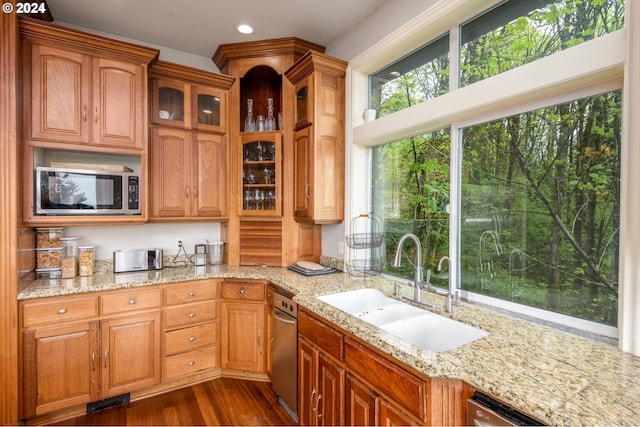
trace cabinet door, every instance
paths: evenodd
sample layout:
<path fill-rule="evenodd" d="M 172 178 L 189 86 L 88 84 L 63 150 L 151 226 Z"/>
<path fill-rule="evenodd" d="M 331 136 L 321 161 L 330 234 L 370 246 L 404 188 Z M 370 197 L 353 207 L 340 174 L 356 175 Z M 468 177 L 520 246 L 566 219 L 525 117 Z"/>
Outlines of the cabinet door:
<path fill-rule="evenodd" d="M 347 374 L 345 391 L 346 397 L 345 420 L 345 424 L 349 426 L 371 426 L 375 425 L 376 417 L 376 394 L 368 387 L 350 375 Z"/>
<path fill-rule="evenodd" d="M 265 308 L 263 303 L 222 302 L 221 325 L 221 364 L 222 368 L 256 372 L 264 372 L 264 346 L 265 336 L 264 332 L 265 316 Z"/>
<path fill-rule="evenodd" d="M 182 217 L 190 215 L 190 205 L 192 197 L 190 184 L 190 137 L 188 132 L 182 130 L 161 128 L 153 128 L 150 151 L 151 159 L 150 175 L 151 179 L 151 216 L 159 218 L 170 217 Z"/>
<path fill-rule="evenodd" d="M 239 166 L 240 175 L 239 180 L 241 187 L 239 193 L 242 198 L 239 204 L 240 216 L 265 217 L 281 216 L 281 184 L 282 180 L 281 159 L 281 143 L 282 135 L 277 132 L 253 132 L 244 134 L 241 139 Z"/>
<path fill-rule="evenodd" d="M 146 103 L 144 73 L 140 65 L 102 58 L 94 58 L 93 73 L 93 86 L 94 90 L 93 101 L 93 141 L 98 144 L 112 147 L 142 149 L 146 147 L 144 126 L 145 122 Z"/>
<path fill-rule="evenodd" d="M 97 335 L 97 322 L 88 322 L 75 325 L 24 331 L 24 396 L 25 416 L 30 417 L 95 400 L 98 396 L 97 380 L 99 371 L 97 367 L 99 362 Z"/>
<path fill-rule="evenodd" d="M 161 332 L 160 323 L 160 312 L 152 313 L 118 319 L 105 320 L 101 322 L 102 390 L 103 398 L 159 383 L 161 370 L 160 359 L 161 355 L 160 336 Z"/>
<path fill-rule="evenodd" d="M 408 415 L 391 404 L 380 396 L 377 400 L 377 420 L 376 425 L 383 426 L 415 426 L 420 424 L 415 421 Z"/>
<path fill-rule="evenodd" d="M 226 149 L 225 136 L 201 133 L 194 133 L 192 156 L 193 160 L 192 185 L 193 215 L 200 217 L 223 217 L 226 213 Z"/>
<path fill-rule="evenodd" d="M 317 409 L 318 425 L 327 426 L 340 426 L 344 425 L 344 381 L 345 373 L 344 369 L 338 366 L 320 352 L 318 354 L 318 386 Z"/>
<path fill-rule="evenodd" d="M 32 48 L 31 77 L 31 118 L 25 118 L 31 122 L 31 138 L 36 139 L 41 139 L 64 142 L 89 143 L 90 135 L 90 100 L 91 64 L 90 57 L 76 52 L 34 44 Z"/>
<path fill-rule="evenodd" d="M 191 114 L 190 110 L 191 102 L 191 85 L 178 80 L 153 78 L 152 81 L 152 92 L 151 123 L 174 127 L 187 128 L 191 128 Z"/>
<path fill-rule="evenodd" d="M 299 337 L 298 342 L 298 408 L 299 424 L 303 426 L 312 426 L 316 424 L 316 401 L 317 395 L 316 382 L 317 372 L 315 355 L 317 351 L 307 343 L 305 339 Z"/>
<path fill-rule="evenodd" d="M 194 86 L 192 97 L 192 108 L 193 114 L 192 121 L 194 129 L 220 133 L 226 133 L 227 127 L 227 92 L 221 89 L 202 86 Z"/>
<path fill-rule="evenodd" d="M 312 176 L 310 127 L 306 127 L 294 133 L 294 216 L 298 219 L 306 220 L 311 219 L 312 206 L 311 205 L 311 174 Z"/>

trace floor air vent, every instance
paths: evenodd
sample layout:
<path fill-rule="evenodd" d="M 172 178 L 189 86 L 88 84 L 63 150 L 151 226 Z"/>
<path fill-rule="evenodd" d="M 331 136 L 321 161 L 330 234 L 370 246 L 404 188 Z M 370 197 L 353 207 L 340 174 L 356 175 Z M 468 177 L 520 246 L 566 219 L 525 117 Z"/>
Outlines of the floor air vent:
<path fill-rule="evenodd" d="M 86 413 L 89 414 L 101 411 L 107 409 L 126 404 L 130 403 L 130 393 L 127 393 L 105 399 L 88 403 Z"/>

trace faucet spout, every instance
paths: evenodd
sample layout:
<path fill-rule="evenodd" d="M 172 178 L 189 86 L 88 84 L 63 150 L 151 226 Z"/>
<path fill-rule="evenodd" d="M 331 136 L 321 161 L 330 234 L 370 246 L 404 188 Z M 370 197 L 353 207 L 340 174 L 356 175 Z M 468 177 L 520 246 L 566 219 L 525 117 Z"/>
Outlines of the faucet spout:
<path fill-rule="evenodd" d="M 398 243 L 394 259 L 392 266 L 396 268 L 401 267 L 402 247 L 407 238 L 414 241 L 416 248 L 416 258 L 414 266 L 414 300 L 417 302 L 422 302 L 421 284 L 423 281 L 422 256 L 422 249 L 420 241 L 417 236 L 411 233 L 406 233 L 401 238 Z"/>
<path fill-rule="evenodd" d="M 447 264 L 449 264 L 449 257 L 445 255 L 439 260 L 437 268 L 437 271 L 440 272 L 443 270 L 443 265 L 444 261 L 447 261 Z"/>
<path fill-rule="evenodd" d="M 457 297 L 457 289 L 455 288 L 455 284 L 452 279 L 451 281 L 451 277 L 452 276 L 448 275 L 448 289 L 445 304 L 445 308 L 446 312 L 451 313 L 453 309 L 453 304 Z M 447 261 L 447 263 L 450 267 L 450 261 L 449 257 L 445 255 L 439 260 L 437 269 L 440 273 L 442 270 L 444 261 Z"/>

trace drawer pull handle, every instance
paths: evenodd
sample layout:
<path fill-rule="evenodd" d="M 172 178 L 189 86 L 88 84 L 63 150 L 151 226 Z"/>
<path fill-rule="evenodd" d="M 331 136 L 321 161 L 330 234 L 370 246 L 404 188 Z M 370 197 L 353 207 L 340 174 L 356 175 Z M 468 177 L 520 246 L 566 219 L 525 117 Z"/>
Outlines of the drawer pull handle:
<path fill-rule="evenodd" d="M 66 308 L 62 308 L 58 310 L 58 314 L 65 314 L 68 310 Z"/>
<path fill-rule="evenodd" d="M 192 342 L 193 342 L 197 339 L 196 338 L 195 336 L 191 336 L 190 338 L 189 336 L 189 341 Z"/>
<path fill-rule="evenodd" d="M 188 295 L 191 297 L 194 297 L 198 294 L 194 291 L 190 291 Z"/>
<path fill-rule="evenodd" d="M 194 366 L 196 362 L 195 361 L 191 361 L 187 364 L 190 366 Z"/>
<path fill-rule="evenodd" d="M 132 305 L 137 303 L 137 301 L 134 297 L 133 299 L 129 300 L 129 304 L 131 304 Z"/>
<path fill-rule="evenodd" d="M 245 291 L 242 287 L 239 291 L 240 294 L 244 294 L 245 292 Z"/>
<path fill-rule="evenodd" d="M 196 315 L 196 313 L 189 313 L 189 318 L 194 318 Z"/>

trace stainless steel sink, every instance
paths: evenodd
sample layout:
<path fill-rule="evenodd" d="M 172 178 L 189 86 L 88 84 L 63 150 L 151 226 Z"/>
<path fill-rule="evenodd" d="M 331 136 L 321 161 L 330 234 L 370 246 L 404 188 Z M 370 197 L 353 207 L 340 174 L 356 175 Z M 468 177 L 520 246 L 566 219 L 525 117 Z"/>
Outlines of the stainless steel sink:
<path fill-rule="evenodd" d="M 375 289 L 366 288 L 318 297 L 318 299 L 376 326 L 389 333 L 424 349 L 436 352 L 448 351 L 486 336 L 488 332 L 474 327 L 396 300 Z"/>

